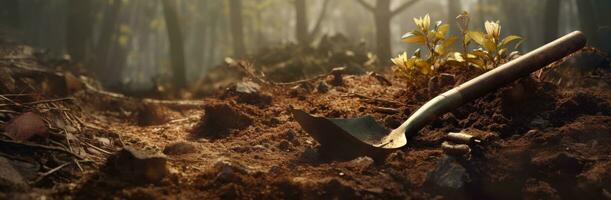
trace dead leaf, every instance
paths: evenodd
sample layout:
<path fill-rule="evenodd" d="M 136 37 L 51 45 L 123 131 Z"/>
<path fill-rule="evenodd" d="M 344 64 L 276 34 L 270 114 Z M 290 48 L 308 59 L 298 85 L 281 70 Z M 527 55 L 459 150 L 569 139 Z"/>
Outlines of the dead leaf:
<path fill-rule="evenodd" d="M 27 141 L 32 139 L 35 137 L 47 138 L 49 135 L 46 124 L 42 118 L 38 115 L 32 112 L 26 112 L 15 118 L 11 120 L 5 129 L 8 135 L 15 140 L 22 141 Z"/>

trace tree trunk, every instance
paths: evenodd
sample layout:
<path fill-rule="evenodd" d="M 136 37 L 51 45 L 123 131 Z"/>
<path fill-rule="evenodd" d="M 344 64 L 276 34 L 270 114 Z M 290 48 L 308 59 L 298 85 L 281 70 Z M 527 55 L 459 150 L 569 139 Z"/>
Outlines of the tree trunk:
<path fill-rule="evenodd" d="M 304 46 L 309 45 L 308 32 L 309 32 L 308 28 L 307 11 L 305 0 L 295 0 L 294 6 L 295 4 L 296 22 L 296 38 L 299 44 Z"/>
<path fill-rule="evenodd" d="M 455 22 L 456 22 L 456 17 L 462 13 L 462 8 L 460 0 L 447 0 L 448 2 L 448 14 L 447 23 L 450 24 L 450 29 L 449 34 L 452 35 L 460 35 L 460 32 Z"/>
<path fill-rule="evenodd" d="M 234 56 L 240 58 L 245 56 L 246 50 L 244 40 L 243 28 L 242 19 L 242 10 L 241 0 L 230 0 L 229 2 L 230 20 L 233 43 Z"/>
<path fill-rule="evenodd" d="M 177 10 L 176 1 L 172 0 L 162 0 L 165 20 L 166 22 L 169 40 L 170 48 L 171 60 L 173 72 L 174 81 L 175 86 L 179 88 L 184 88 L 186 85 L 186 76 L 184 48 L 184 44 L 180 22 L 178 18 Z"/>
<path fill-rule="evenodd" d="M 19 19 L 20 14 L 19 9 L 20 11 L 20 1 L 18 0 L 0 0 L 0 26 L 6 26 L 15 29 L 19 29 L 20 21 L 20 17 Z"/>
<path fill-rule="evenodd" d="M 597 32 L 598 27 L 594 9 L 593 5 L 591 0 L 577 0 L 577 4 L 579 16 L 579 20 L 581 29 L 588 38 L 590 44 L 597 44 L 598 42 Z"/>
<path fill-rule="evenodd" d="M 68 3 L 67 28 L 66 38 L 67 48 L 68 53 L 70 54 L 73 60 L 78 62 L 82 62 L 86 61 L 87 57 L 86 53 L 90 51 L 88 48 L 91 43 L 90 38 L 91 40 L 93 25 L 93 19 L 91 1 L 75 0 L 69 0 Z"/>
<path fill-rule="evenodd" d="M 557 38 L 558 34 L 559 20 L 559 16 L 560 0 L 547 0 L 546 3 L 545 13 L 544 18 L 545 22 L 544 39 L 544 43 L 547 43 L 552 41 Z"/>
<path fill-rule="evenodd" d="M 383 64 L 388 64 L 391 57 L 391 44 L 390 37 L 391 33 L 390 28 L 391 15 L 390 4 L 390 0 L 377 0 L 376 5 L 374 9 L 374 14 L 376 29 L 376 44 L 378 60 Z"/>
<path fill-rule="evenodd" d="M 523 21 L 523 15 L 520 14 L 516 15 L 516 14 L 520 9 L 520 8 L 515 0 L 502 0 L 501 3 L 502 8 L 504 16 L 505 22 L 507 28 L 502 31 L 508 34 L 523 35 L 522 31 Z"/>
<path fill-rule="evenodd" d="M 89 69 L 96 74 L 100 80 L 104 83 L 107 78 L 107 72 L 110 67 L 109 62 L 111 55 L 110 51 L 114 36 L 117 31 L 117 29 L 119 22 L 119 14 L 122 7 L 122 0 L 113 0 L 115 1 L 110 1 L 111 3 L 110 7 L 105 11 L 104 17 L 101 26 L 101 33 L 98 40 L 96 47 L 97 56 L 94 57 L 94 64 L 92 65 L 93 69 Z"/>

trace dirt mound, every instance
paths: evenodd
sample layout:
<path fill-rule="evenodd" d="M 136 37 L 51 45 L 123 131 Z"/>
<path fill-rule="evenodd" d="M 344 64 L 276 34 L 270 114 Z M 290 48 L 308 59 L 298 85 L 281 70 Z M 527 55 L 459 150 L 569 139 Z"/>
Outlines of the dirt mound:
<path fill-rule="evenodd" d="M 201 120 L 194 128 L 192 132 L 197 136 L 211 139 L 215 139 L 227 137 L 232 131 L 239 130 L 248 127 L 253 123 L 253 119 L 242 111 L 237 105 L 230 103 L 217 103 L 219 104 L 206 105 L 204 108 L 204 114 Z"/>

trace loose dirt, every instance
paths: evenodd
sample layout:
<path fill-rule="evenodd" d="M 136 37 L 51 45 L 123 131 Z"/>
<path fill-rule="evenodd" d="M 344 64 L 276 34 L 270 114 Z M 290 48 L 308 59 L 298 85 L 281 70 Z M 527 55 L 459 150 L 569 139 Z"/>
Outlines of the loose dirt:
<path fill-rule="evenodd" d="M 107 173 L 102 167 L 89 169 L 22 193 L 15 191 L 0 193 L 0 197 L 30 197 L 36 194 L 43 194 L 55 198 L 73 197 L 79 199 L 332 199 L 423 199 L 440 198 L 455 199 L 580 198 L 597 199 L 610 197 L 611 187 L 611 90 L 611 68 L 607 61 L 578 76 L 568 77 L 571 81 L 570 85 L 546 81 L 544 75 L 553 73 L 556 78 L 561 76 L 557 69 L 564 62 L 548 68 L 541 74 L 519 80 L 439 118 L 409 139 L 407 147 L 392 153 L 382 160 L 360 157 L 342 161 L 325 159 L 318 150 L 318 145 L 291 116 L 289 107 L 299 108 L 315 115 L 346 118 L 369 115 L 390 129 L 395 128 L 429 98 L 476 75 L 476 72 L 446 70 L 452 77 L 442 75 L 427 85 L 419 88 L 405 88 L 403 82 L 391 79 L 392 86 L 383 85 L 372 75 L 345 75 L 341 85 L 326 84 L 327 90 L 315 90 L 324 80 L 294 87 L 262 85 L 261 90 L 265 97 L 249 95 L 247 99 L 234 92 L 219 91 L 216 95 L 204 99 L 201 107 L 175 108 L 143 106 L 141 102 L 128 102 L 98 98 L 94 101 L 89 93 L 82 92 L 74 94 L 75 104 L 82 106 L 82 120 L 99 129 L 89 137 L 111 138 L 105 149 L 112 155 L 123 145 L 160 152 L 166 152 L 170 175 L 160 182 L 153 184 L 139 184 L 118 180 Z M 456 158 L 456 162 L 465 169 L 465 178 L 461 188 L 442 187 L 426 180 L 446 157 L 440 148 L 445 133 L 465 130 L 485 140 L 484 144 L 474 149 L 468 158 Z M 99 163 L 104 163 L 110 154 L 98 153 Z M 381 108 L 396 108 L 399 112 L 391 112 Z M 68 169 L 77 170 L 72 164 Z"/>

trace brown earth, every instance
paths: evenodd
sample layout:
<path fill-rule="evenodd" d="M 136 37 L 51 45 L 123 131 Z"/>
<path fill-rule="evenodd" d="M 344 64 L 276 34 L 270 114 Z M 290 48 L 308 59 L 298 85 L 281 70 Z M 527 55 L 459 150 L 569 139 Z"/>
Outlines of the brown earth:
<path fill-rule="evenodd" d="M 27 190 L 0 192 L 0 198 L 27 199 L 42 195 L 53 198 L 100 199 L 403 199 L 411 198 L 422 199 L 442 198 L 447 199 L 542 199 L 610 198 L 611 188 L 611 90 L 611 68 L 606 61 L 590 68 L 580 76 L 563 77 L 560 69 L 567 61 L 548 68 L 544 74 L 522 79 L 443 116 L 426 127 L 408 141 L 408 145 L 382 159 L 374 160 L 368 157 L 360 157 L 345 161 L 325 159 L 318 151 L 318 145 L 291 116 L 289 107 L 301 108 L 312 114 L 328 117 L 346 118 L 369 115 L 388 128 L 395 128 L 421 105 L 433 96 L 476 75 L 472 72 L 445 70 L 452 76 L 440 75 L 426 86 L 406 89 L 400 80 L 391 80 L 393 86 L 386 86 L 370 75 L 346 75 L 341 86 L 326 84 L 328 91 L 320 89 L 321 80 L 296 87 L 263 85 L 262 90 L 266 97 L 248 96 L 255 99 L 271 97 L 271 101 L 242 101 L 239 94 L 229 91 L 220 91 L 215 96 L 203 99 L 202 107 L 179 107 L 100 97 L 84 90 L 73 95 L 82 120 L 92 130 L 76 137 L 90 138 L 90 142 L 109 153 L 86 151 L 82 154 L 91 157 L 95 164 L 81 172 L 72 164 L 64 169 L 70 172 L 55 175 Z M 151 151 L 166 152 L 169 174 L 163 181 L 155 183 L 137 183 L 123 180 L 106 169 L 105 160 L 124 145 Z M 454 163 L 465 169 L 463 185 L 458 188 L 440 186 L 427 178 L 442 161 L 449 159 L 440 148 L 445 133 L 467 130 L 485 139 L 485 144 L 474 148 L 469 158 L 456 158 Z M 570 80 L 571 84 L 545 81 L 552 78 Z M 382 108 L 398 108 L 396 114 Z M 91 138 L 108 138 L 108 143 Z"/>

